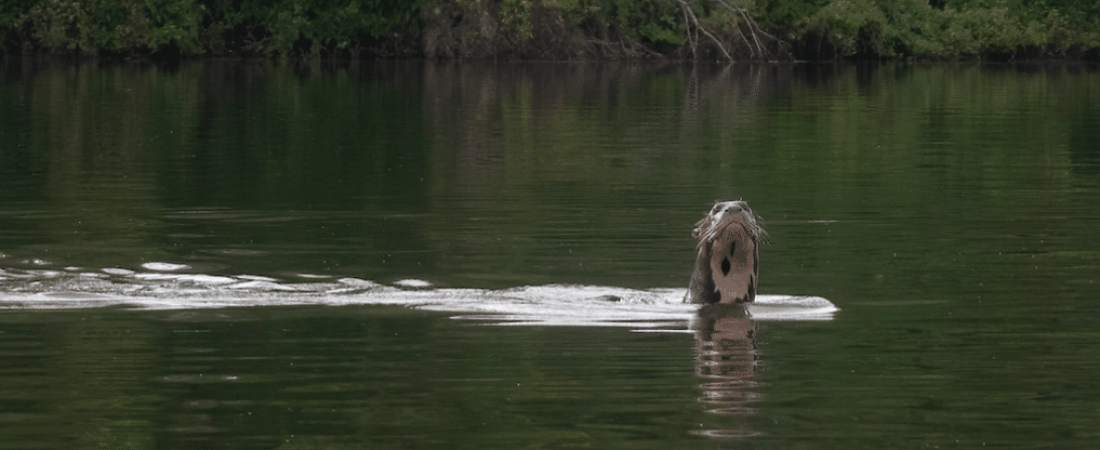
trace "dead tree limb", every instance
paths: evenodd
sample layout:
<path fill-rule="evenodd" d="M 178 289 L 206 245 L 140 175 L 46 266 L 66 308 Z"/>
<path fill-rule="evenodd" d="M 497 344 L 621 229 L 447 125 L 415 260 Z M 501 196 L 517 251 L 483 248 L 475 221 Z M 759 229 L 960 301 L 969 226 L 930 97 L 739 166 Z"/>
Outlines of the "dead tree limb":
<path fill-rule="evenodd" d="M 769 42 L 775 42 L 781 48 L 788 47 L 787 43 L 769 34 L 759 27 L 755 20 L 750 16 L 745 8 L 740 7 L 735 4 L 735 0 L 711 0 L 727 8 L 733 13 L 741 16 L 749 29 L 752 39 L 751 43 L 742 35 L 742 39 L 744 39 L 754 56 L 757 52 L 753 50 L 753 43 L 762 57 L 769 57 L 773 55 L 768 50 L 766 45 L 762 43 L 759 35 L 763 35 Z"/>
<path fill-rule="evenodd" d="M 684 18 L 686 39 L 689 45 L 693 57 L 696 58 L 698 57 L 697 52 L 697 46 L 698 32 L 696 31 L 693 37 L 692 29 L 689 25 L 690 21 L 687 14 L 687 8 L 683 8 L 683 4 L 681 6 L 682 13 Z"/>
<path fill-rule="evenodd" d="M 690 20 L 689 27 L 694 26 L 694 28 L 708 37 L 715 43 L 729 61 L 733 61 L 734 60 L 721 41 L 700 24 L 696 16 L 687 3 L 683 0 L 676 0 L 684 12 L 684 15 Z M 696 59 L 698 56 L 696 53 Z"/>

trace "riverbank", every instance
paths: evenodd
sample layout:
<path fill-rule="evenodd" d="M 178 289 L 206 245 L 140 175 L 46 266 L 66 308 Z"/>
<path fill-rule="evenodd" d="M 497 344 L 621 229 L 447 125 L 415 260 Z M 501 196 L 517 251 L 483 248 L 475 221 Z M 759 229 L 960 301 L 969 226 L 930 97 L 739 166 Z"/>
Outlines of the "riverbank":
<path fill-rule="evenodd" d="M 42 0 L 23 0 L 0 5 L 0 51 L 4 54 L 50 54 L 171 59 L 204 56 L 376 58 L 404 57 L 538 59 L 542 60 L 666 58 L 708 60 L 816 60 L 842 58 L 879 59 L 1100 59 L 1100 5 L 1086 5 L 1070 0 L 1035 2 L 1023 0 L 902 0 L 430 0 L 395 2 L 380 0 L 287 0 L 260 3 L 211 0 Z"/>

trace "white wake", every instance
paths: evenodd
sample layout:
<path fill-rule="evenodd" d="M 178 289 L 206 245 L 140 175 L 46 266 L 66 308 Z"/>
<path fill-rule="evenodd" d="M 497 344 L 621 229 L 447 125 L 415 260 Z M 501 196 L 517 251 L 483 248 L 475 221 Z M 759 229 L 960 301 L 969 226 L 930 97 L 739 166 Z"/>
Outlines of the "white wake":
<path fill-rule="evenodd" d="M 632 289 L 619 287 L 556 284 L 495 290 L 435 288 L 426 280 L 406 279 L 387 285 L 356 278 L 333 279 L 318 275 L 300 274 L 289 280 L 250 275 L 227 276 L 186 273 L 187 265 L 167 263 L 146 263 L 138 270 L 115 268 L 90 270 L 72 267 L 61 270 L 0 269 L 0 309 L 42 309 L 120 307 L 155 310 L 290 305 L 396 305 L 427 310 L 455 313 L 453 318 L 505 325 L 579 326 L 615 326 L 645 329 L 686 330 L 699 305 L 682 304 L 685 288 Z M 764 321 L 830 320 L 838 309 L 825 298 L 810 296 L 760 295 L 747 309 L 753 320 Z"/>

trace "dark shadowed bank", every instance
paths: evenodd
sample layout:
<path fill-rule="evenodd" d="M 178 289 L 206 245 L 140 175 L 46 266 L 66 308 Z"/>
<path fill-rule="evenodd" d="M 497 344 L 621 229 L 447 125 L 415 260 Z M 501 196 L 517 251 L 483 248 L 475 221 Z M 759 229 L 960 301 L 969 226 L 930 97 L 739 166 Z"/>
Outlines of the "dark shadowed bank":
<path fill-rule="evenodd" d="M 1100 2 L 1089 0 L 410 0 L 6 0 L 0 3 L 0 52 L 7 54 L 56 54 L 125 57 L 177 58 L 199 56 L 255 56 L 358 58 L 395 57 L 541 59 L 595 59 L 662 58 L 721 60 L 772 60 L 854 58 L 975 58 L 1005 60 L 1024 58 L 1099 58 L 1100 46 Z"/>

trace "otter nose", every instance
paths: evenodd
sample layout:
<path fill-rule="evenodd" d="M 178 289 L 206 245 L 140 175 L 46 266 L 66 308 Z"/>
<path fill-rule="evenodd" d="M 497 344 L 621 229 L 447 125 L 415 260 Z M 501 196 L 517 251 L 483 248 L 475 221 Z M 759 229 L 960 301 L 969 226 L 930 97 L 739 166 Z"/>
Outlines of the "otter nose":
<path fill-rule="evenodd" d="M 724 211 L 735 213 L 739 213 L 748 209 L 747 204 L 743 201 L 731 201 Z"/>
<path fill-rule="evenodd" d="M 737 200 L 735 201 L 729 201 L 719 202 L 715 204 L 710 213 L 711 217 L 718 218 L 727 213 L 739 214 L 746 213 L 751 214 L 751 210 L 746 202 L 742 200 Z"/>

